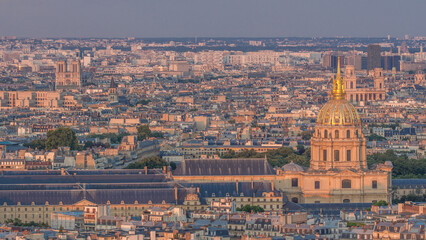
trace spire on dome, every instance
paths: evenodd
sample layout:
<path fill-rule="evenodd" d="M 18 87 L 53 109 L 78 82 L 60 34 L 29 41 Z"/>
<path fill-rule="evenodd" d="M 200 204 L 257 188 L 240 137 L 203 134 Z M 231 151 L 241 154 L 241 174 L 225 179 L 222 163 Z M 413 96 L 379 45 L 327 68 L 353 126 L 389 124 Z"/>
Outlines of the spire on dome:
<path fill-rule="evenodd" d="M 337 71 L 336 75 L 333 81 L 333 88 L 332 95 L 333 99 L 343 99 L 345 98 L 344 79 L 345 78 L 341 77 L 340 60 L 340 56 L 338 56 Z"/>

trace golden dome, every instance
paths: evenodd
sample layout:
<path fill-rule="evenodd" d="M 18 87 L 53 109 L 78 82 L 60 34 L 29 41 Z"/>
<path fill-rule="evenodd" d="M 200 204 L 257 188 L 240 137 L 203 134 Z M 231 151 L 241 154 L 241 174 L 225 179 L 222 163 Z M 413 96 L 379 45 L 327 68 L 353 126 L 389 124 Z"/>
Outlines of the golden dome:
<path fill-rule="evenodd" d="M 361 122 L 359 115 L 353 105 L 344 99 L 332 99 L 323 106 L 320 111 L 317 118 L 316 123 L 326 125 L 359 125 Z"/>
<path fill-rule="evenodd" d="M 334 125 L 357 125 L 361 123 L 359 115 L 354 106 L 345 99 L 344 79 L 340 76 L 340 57 L 338 57 L 338 63 L 336 76 L 333 81 L 332 99 L 323 106 L 320 111 L 316 122 L 317 124 Z"/>

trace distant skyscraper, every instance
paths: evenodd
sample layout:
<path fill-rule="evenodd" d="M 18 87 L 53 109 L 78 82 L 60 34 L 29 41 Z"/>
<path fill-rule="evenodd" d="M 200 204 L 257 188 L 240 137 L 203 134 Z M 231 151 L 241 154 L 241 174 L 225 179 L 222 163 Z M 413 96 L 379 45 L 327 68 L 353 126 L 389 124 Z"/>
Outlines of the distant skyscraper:
<path fill-rule="evenodd" d="M 334 71 L 337 69 L 338 61 L 338 54 L 336 53 L 330 53 L 332 54 L 327 54 L 323 55 L 323 66 L 328 69 L 330 69 Z M 341 66 L 344 66 L 345 64 L 344 58 L 340 58 L 340 62 Z"/>
<path fill-rule="evenodd" d="M 394 67 L 398 72 L 400 69 L 400 61 L 401 57 L 397 55 L 392 55 L 388 56 L 381 56 L 381 68 L 383 68 L 385 70 L 392 70 Z"/>
<path fill-rule="evenodd" d="M 380 68 L 381 66 L 381 56 L 380 51 L 381 53 L 381 49 L 380 45 L 368 45 L 367 60 L 367 66 L 368 70 L 372 70 L 376 68 Z"/>

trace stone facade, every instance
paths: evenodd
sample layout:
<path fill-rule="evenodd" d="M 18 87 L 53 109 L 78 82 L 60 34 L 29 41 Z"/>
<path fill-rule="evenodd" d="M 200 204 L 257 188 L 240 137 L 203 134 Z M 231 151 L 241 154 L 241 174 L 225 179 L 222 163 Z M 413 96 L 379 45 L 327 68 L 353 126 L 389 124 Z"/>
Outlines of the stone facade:
<path fill-rule="evenodd" d="M 350 66 L 346 66 L 345 77 L 346 75 L 346 100 L 356 103 L 362 102 L 377 101 L 385 101 L 386 90 L 384 86 L 384 80 L 383 69 L 379 68 L 375 68 L 373 76 L 374 80 L 374 88 L 357 88 L 357 78 L 356 78 L 354 66 L 348 65 Z"/>
<path fill-rule="evenodd" d="M 56 65 L 56 89 L 72 89 L 79 88 L 81 85 L 81 65 L 79 60 L 74 60 L 70 62 L 69 70 L 68 67 L 68 62 L 66 61 L 58 61 Z"/>

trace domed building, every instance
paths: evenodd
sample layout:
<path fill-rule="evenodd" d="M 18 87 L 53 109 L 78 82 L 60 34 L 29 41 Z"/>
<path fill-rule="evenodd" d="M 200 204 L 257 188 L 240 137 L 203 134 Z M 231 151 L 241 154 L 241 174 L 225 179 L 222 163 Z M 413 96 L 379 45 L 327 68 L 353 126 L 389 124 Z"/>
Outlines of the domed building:
<path fill-rule="evenodd" d="M 391 202 L 391 177 L 392 163 L 380 164 L 369 170 L 366 163 L 366 141 L 362 132 L 360 116 L 355 108 L 346 98 L 344 79 L 341 75 L 340 64 L 338 64 L 338 70 L 333 82 L 333 88 L 330 100 L 320 109 L 316 122 L 315 132 L 311 140 L 311 156 L 310 167 L 306 169 L 292 162 L 285 165 L 280 168 L 272 169 L 266 159 L 200 159 L 184 160 L 173 173 L 173 179 L 192 183 L 201 182 L 233 182 L 237 185 L 243 182 L 251 182 L 251 188 L 255 189 L 254 181 L 269 182 L 274 191 L 278 190 L 283 193 L 289 201 L 297 203 L 370 203 L 382 200 Z M 256 200 L 244 198 L 253 204 Z M 279 205 L 274 204 L 272 208 L 278 209 Z M 255 204 L 265 204 L 269 201 Z"/>
<path fill-rule="evenodd" d="M 316 126 L 314 134 L 311 140 L 311 168 L 317 170 L 344 169 L 366 169 L 366 163 L 365 146 L 366 142 L 361 130 L 361 121 L 358 113 L 354 106 L 345 99 L 344 81 L 340 74 L 340 63 L 339 63 L 338 70 L 333 83 L 332 99 L 323 106 L 319 112 L 316 122 Z"/>
<path fill-rule="evenodd" d="M 381 164 L 374 169 L 368 169 L 366 162 L 366 141 L 361 128 L 361 119 L 356 109 L 346 98 L 344 79 L 340 72 L 340 61 L 338 61 L 338 70 L 333 82 L 333 88 L 330 101 L 325 104 L 319 112 L 316 122 L 315 131 L 311 140 L 311 155 L 310 168 L 306 170 L 294 163 L 287 164 L 277 171 L 276 187 L 285 193 L 290 201 L 301 203 L 363 203 L 384 200 L 391 201 L 391 174 L 392 168 L 391 164 Z"/>

